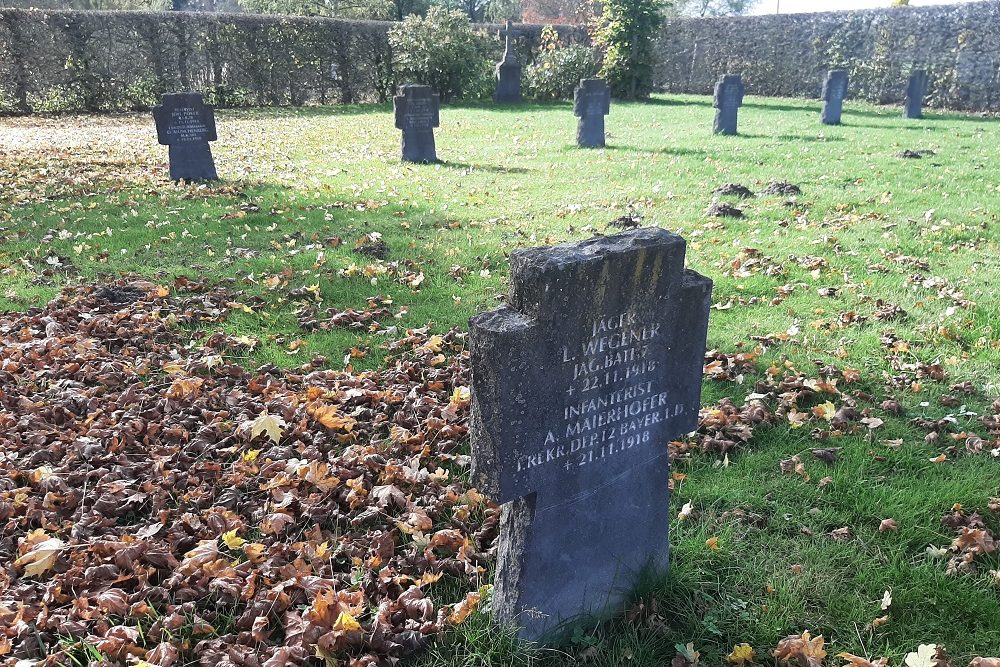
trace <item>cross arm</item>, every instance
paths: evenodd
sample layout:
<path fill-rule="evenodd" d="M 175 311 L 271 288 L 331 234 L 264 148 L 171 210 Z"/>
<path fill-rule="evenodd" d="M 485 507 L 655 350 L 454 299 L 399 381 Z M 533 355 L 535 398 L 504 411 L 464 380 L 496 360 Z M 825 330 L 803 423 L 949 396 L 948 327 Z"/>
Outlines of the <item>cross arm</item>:
<path fill-rule="evenodd" d="M 523 448 L 516 435 L 539 423 L 541 416 L 538 412 L 545 399 L 532 394 L 531 380 L 538 368 L 533 352 L 538 346 L 541 328 L 537 321 L 512 309 L 504 307 L 470 319 L 470 348 L 472 352 L 472 367 L 478 369 L 472 376 L 472 445 L 474 463 L 473 480 L 498 503 L 504 503 L 532 492 L 526 475 L 519 477 L 517 462 Z"/>
<path fill-rule="evenodd" d="M 394 96 L 394 115 L 395 127 L 398 129 L 405 129 L 406 97 L 403 95 Z"/>

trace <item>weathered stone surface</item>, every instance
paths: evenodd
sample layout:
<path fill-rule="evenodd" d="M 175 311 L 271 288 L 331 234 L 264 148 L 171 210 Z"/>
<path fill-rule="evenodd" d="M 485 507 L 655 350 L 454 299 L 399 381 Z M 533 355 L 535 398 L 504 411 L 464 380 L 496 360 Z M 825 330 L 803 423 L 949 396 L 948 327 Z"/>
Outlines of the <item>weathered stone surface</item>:
<path fill-rule="evenodd" d="M 606 145 L 604 116 L 610 113 L 610 90 L 605 80 L 600 78 L 581 79 L 579 86 L 574 90 L 574 114 L 579 117 L 577 133 L 577 142 L 579 147 L 602 147 Z"/>
<path fill-rule="evenodd" d="M 402 130 L 401 156 L 403 161 L 416 162 L 437 162 L 434 129 L 440 125 L 439 111 L 440 107 L 440 96 L 433 92 L 429 86 L 414 84 L 406 84 L 399 87 L 398 95 L 394 97 L 395 127 Z"/>
<path fill-rule="evenodd" d="M 513 29 L 511 20 L 507 20 L 504 29 L 498 31 L 498 35 L 505 39 L 505 48 L 502 61 L 496 65 L 496 75 L 497 81 L 493 100 L 498 103 L 514 103 L 522 101 L 521 85 L 522 71 L 522 66 L 517 60 L 513 45 L 513 38 L 521 34 L 521 31 Z"/>
<path fill-rule="evenodd" d="M 177 181 L 214 180 L 218 178 L 209 142 L 217 140 L 213 107 L 205 105 L 202 93 L 186 92 L 162 95 L 160 106 L 152 108 L 159 144 L 169 146 L 169 171 L 171 179 Z"/>
<path fill-rule="evenodd" d="M 713 105 L 716 109 L 715 119 L 713 129 L 715 134 L 734 135 L 738 133 L 738 110 L 742 106 L 745 87 L 739 74 L 725 74 L 715 85 Z"/>
<path fill-rule="evenodd" d="M 904 104 L 903 117 L 909 119 L 919 119 L 923 117 L 922 111 L 924 99 L 927 93 L 929 82 L 928 73 L 923 70 L 914 70 L 910 76 L 908 82 Z"/>
<path fill-rule="evenodd" d="M 712 281 L 684 268 L 685 240 L 658 228 L 644 228 L 576 243 L 517 251 L 511 256 L 511 289 L 508 305 L 470 320 L 470 346 L 472 359 L 474 476 L 498 503 L 504 503 L 493 609 L 500 622 L 520 624 L 523 638 L 544 639 L 558 635 L 569 621 L 582 616 L 602 616 L 620 609 L 640 574 L 664 574 L 668 560 L 668 440 L 696 428 Z"/>
<path fill-rule="evenodd" d="M 839 125 L 841 122 L 843 103 L 847 96 L 849 83 L 848 72 L 844 70 L 831 70 L 825 79 L 821 95 L 823 102 L 821 114 L 821 123 L 831 125 Z"/>

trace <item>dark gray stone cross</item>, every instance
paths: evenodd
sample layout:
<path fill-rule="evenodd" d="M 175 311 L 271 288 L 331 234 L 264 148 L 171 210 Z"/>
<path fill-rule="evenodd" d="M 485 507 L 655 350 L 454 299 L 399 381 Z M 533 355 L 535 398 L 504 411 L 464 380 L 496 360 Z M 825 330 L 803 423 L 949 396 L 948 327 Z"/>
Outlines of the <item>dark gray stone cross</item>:
<path fill-rule="evenodd" d="M 437 162 L 434 129 L 440 125 L 440 98 L 429 86 L 414 84 L 407 84 L 399 87 L 398 94 L 394 99 L 395 127 L 402 131 L 401 157 L 403 161 L 416 162 Z"/>
<path fill-rule="evenodd" d="M 470 320 L 474 476 L 497 502 L 503 504 L 492 608 L 500 622 L 519 624 L 523 639 L 556 638 L 574 618 L 605 615 L 621 608 L 641 574 L 663 575 L 668 565 L 668 440 L 696 429 L 712 281 L 684 268 L 685 240 L 659 228 L 646 228 L 557 246 L 516 251 L 511 258 L 511 287 L 508 305 Z"/>
<path fill-rule="evenodd" d="M 924 70 L 915 70 L 911 74 L 908 82 L 904 106 L 903 117 L 907 119 L 920 119 L 923 117 L 922 112 L 923 102 L 928 90 L 929 80 L 928 73 Z"/>
<path fill-rule="evenodd" d="M 205 105 L 202 93 L 187 92 L 162 95 L 160 105 L 152 108 L 159 144 L 169 146 L 169 171 L 171 180 L 213 180 L 218 178 L 209 142 L 217 140 L 213 107 Z"/>
<path fill-rule="evenodd" d="M 579 86 L 574 90 L 574 114 L 579 117 L 577 133 L 577 142 L 579 147 L 602 147 L 606 146 L 605 133 L 605 117 L 610 111 L 610 90 L 605 80 L 600 78 L 581 79 Z"/>
<path fill-rule="evenodd" d="M 821 123 L 829 125 L 839 125 L 841 122 L 843 103 L 847 96 L 849 83 L 848 72 L 844 70 L 830 70 L 823 84 L 822 93 L 823 106 L 821 113 Z"/>
<path fill-rule="evenodd" d="M 496 65 L 496 76 L 497 80 L 494 97 L 494 101 L 500 103 L 514 103 L 522 101 L 521 84 L 522 66 L 517 60 L 513 45 L 513 38 L 523 33 L 512 28 L 512 22 L 507 20 L 504 29 L 498 31 L 498 36 L 505 39 L 505 48 L 502 61 Z"/>
<path fill-rule="evenodd" d="M 715 85 L 713 105 L 716 110 L 713 132 L 717 134 L 732 135 L 737 135 L 738 111 L 742 104 L 745 91 L 745 87 L 739 74 L 725 74 Z"/>

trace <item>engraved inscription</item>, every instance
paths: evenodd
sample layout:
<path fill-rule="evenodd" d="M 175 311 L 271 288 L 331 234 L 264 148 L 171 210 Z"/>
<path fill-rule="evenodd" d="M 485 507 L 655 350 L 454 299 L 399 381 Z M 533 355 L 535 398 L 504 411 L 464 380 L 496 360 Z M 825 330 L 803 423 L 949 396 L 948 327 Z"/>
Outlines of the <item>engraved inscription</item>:
<path fill-rule="evenodd" d="M 725 84 L 721 92 L 721 105 L 723 109 L 732 110 L 739 108 L 741 102 L 739 94 L 739 86 L 736 84 Z"/>
<path fill-rule="evenodd" d="M 433 111 L 432 104 L 430 99 L 412 98 L 408 100 L 404 120 L 407 129 L 431 129 L 433 125 Z"/>
<path fill-rule="evenodd" d="M 654 441 L 653 428 L 683 413 L 686 406 L 672 402 L 669 393 L 661 390 L 649 376 L 659 368 L 659 361 L 649 357 L 652 343 L 661 337 L 661 323 L 641 324 L 633 313 L 621 313 L 591 322 L 589 336 L 576 347 L 563 346 L 558 362 L 568 383 L 564 391 L 565 401 L 560 410 L 561 422 L 547 431 L 538 447 L 520 457 L 517 462 L 517 472 L 556 463 L 568 470 L 626 452 L 638 445 L 649 444 L 657 446 L 665 443 Z"/>
<path fill-rule="evenodd" d="M 172 110 L 166 134 L 171 139 L 171 143 L 200 142 L 206 141 L 206 137 L 208 130 L 198 109 L 188 107 L 186 108 L 177 108 Z"/>
<path fill-rule="evenodd" d="M 604 115 L 606 96 L 605 92 L 594 92 L 592 93 L 581 93 L 580 101 L 581 115 Z"/>

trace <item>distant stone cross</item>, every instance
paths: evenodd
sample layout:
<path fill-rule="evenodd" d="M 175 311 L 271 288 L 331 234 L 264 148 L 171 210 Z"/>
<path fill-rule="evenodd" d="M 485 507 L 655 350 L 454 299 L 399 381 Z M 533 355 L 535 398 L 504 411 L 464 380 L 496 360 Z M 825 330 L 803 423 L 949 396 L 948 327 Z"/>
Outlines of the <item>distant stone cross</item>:
<path fill-rule="evenodd" d="M 822 93 L 823 106 L 821 113 L 821 123 L 829 125 L 839 125 L 841 122 L 843 103 L 847 96 L 849 79 L 847 70 L 830 70 L 823 84 Z"/>
<path fill-rule="evenodd" d="M 920 119 L 923 117 L 922 112 L 923 102 L 926 95 L 929 83 L 929 78 L 926 70 L 914 70 L 911 75 L 908 82 L 904 107 L 903 117 L 909 119 Z"/>
<path fill-rule="evenodd" d="M 217 140 L 213 107 L 205 105 L 202 93 L 188 92 L 162 95 L 161 105 L 152 108 L 159 144 L 169 146 L 169 166 L 170 178 L 176 181 L 213 180 L 218 178 L 209 142 Z"/>
<path fill-rule="evenodd" d="M 512 22 L 507 20 L 504 29 L 498 31 L 498 35 L 505 39 L 505 49 L 502 61 L 496 65 L 496 77 L 497 81 L 494 96 L 494 101 L 500 103 L 514 103 L 522 101 L 521 85 L 522 65 L 518 63 L 513 46 L 513 38 L 522 33 L 512 27 Z"/>
<path fill-rule="evenodd" d="M 515 251 L 511 258 L 511 289 L 507 306 L 475 316 L 470 322 L 473 403 L 472 410 L 474 475 L 498 503 L 503 503 L 493 609 L 500 622 L 519 624 L 523 639 L 558 637 L 567 622 L 582 616 L 602 616 L 620 609 L 641 574 L 664 575 L 668 562 L 668 440 L 696 429 L 712 281 L 684 268 L 685 240 L 658 227 L 643 229 L 556 246 Z"/>
<path fill-rule="evenodd" d="M 743 103 L 745 87 L 739 74 L 725 74 L 716 84 L 715 88 L 713 105 L 716 109 L 716 113 L 713 130 L 715 134 L 733 135 L 737 134 L 738 112 Z"/>
<path fill-rule="evenodd" d="M 516 63 L 517 59 L 513 47 L 513 38 L 522 34 L 522 31 L 516 30 L 512 27 L 512 21 L 508 19 L 505 23 L 505 27 L 498 31 L 498 36 L 505 40 L 505 48 L 502 63 Z"/>
<path fill-rule="evenodd" d="M 579 117 L 577 135 L 577 142 L 579 147 L 602 147 L 606 146 L 605 135 L 605 115 L 609 114 L 610 108 L 610 90 L 605 80 L 600 78 L 581 79 L 574 93 L 574 114 Z"/>
<path fill-rule="evenodd" d="M 413 84 L 399 86 L 398 95 L 394 97 L 395 127 L 402 130 L 402 160 L 412 162 L 433 162 L 437 161 L 435 144 L 434 129 L 440 125 L 440 98 L 429 86 Z"/>

